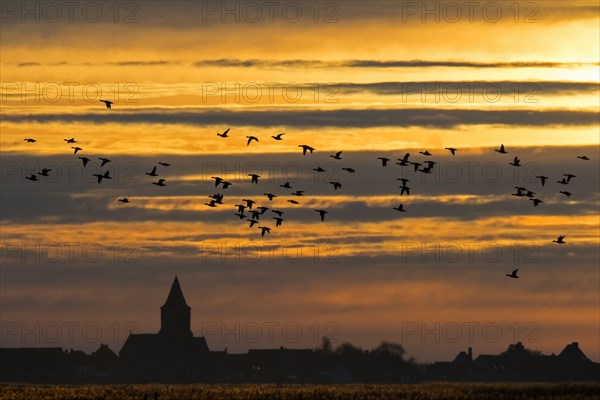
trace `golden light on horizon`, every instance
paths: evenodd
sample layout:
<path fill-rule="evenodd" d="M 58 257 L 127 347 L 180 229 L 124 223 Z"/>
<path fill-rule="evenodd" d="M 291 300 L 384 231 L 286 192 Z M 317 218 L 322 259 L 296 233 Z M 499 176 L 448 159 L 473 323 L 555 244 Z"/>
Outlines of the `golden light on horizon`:
<path fill-rule="evenodd" d="M 76 12 L 73 21 L 50 22 L 45 14 L 38 22 L 12 8 L 24 2 L 2 3 L 0 64 L 1 302 L 3 322 L 97 321 L 103 327 L 119 322 L 112 350 L 122 347 L 129 333 L 122 323 L 136 320 L 141 333 L 157 331 L 168 284 L 177 275 L 193 313 L 193 335 L 205 335 L 210 349 L 245 353 L 249 348 L 318 348 L 325 324 L 337 324 L 339 343 L 349 341 L 366 350 L 385 340 L 400 343 L 408 322 L 418 327 L 476 322 L 501 325 L 504 334 L 496 342 L 483 338 L 432 342 L 415 335 L 403 343 L 408 356 L 427 362 L 449 359 L 472 345 L 478 354 L 498 354 L 510 344 L 533 337 L 526 347 L 557 354 L 568 343 L 579 341 L 590 359 L 600 361 L 598 314 L 600 170 L 600 21 L 596 1 L 474 2 L 473 19 L 462 2 L 294 2 L 304 12 L 298 22 L 275 11 L 274 20 L 248 21 L 248 15 L 221 14 L 223 2 L 159 2 L 97 3 L 103 10 L 101 21 L 91 22 Z M 241 322 L 297 322 L 305 331 L 299 342 L 226 342 L 205 325 Z M 267 3 L 228 2 L 244 12 Z M 28 2 L 31 8 L 65 7 L 67 3 Z M 49 343 L 20 343 L 15 334 L 8 347 L 30 347 Z M 69 348 L 97 350 L 80 338 Z M 454 7 L 463 7 L 459 20 L 450 21 Z M 520 280 L 506 277 L 517 268 Z"/>

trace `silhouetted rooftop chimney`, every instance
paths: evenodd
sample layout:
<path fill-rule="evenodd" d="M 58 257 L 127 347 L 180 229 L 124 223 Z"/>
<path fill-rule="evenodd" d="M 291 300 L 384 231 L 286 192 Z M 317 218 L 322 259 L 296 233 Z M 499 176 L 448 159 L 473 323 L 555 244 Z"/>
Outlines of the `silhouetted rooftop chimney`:
<path fill-rule="evenodd" d="M 470 360 L 474 359 L 473 358 L 472 353 L 472 347 L 469 347 L 468 350 L 468 355 Z"/>

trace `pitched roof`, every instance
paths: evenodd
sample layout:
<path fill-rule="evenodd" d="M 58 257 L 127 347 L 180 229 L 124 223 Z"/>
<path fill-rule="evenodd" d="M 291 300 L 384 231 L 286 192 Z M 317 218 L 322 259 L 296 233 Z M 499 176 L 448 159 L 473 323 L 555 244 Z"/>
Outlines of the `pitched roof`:
<path fill-rule="evenodd" d="M 105 344 L 100 344 L 100 346 L 96 351 L 91 354 L 92 357 L 101 358 L 107 358 L 111 359 L 118 358 L 118 356 Z"/>
<path fill-rule="evenodd" d="M 559 355 L 559 357 L 576 361 L 590 361 L 580 349 L 577 342 L 573 342 L 567 345 L 562 351 Z"/>
<path fill-rule="evenodd" d="M 185 307 L 190 308 L 186 302 L 179 283 L 177 276 L 176 276 L 171 287 L 169 294 L 165 303 L 161 308 L 166 307 Z"/>
<path fill-rule="evenodd" d="M 455 358 L 453 361 L 454 364 L 470 364 L 472 361 L 472 357 L 468 355 L 465 351 L 461 351 Z"/>

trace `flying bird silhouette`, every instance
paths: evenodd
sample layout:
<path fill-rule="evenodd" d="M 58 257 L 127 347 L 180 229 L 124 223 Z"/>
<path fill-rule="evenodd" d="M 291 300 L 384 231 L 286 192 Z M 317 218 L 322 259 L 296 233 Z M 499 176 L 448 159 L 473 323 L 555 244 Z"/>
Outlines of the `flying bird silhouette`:
<path fill-rule="evenodd" d="M 406 178 L 397 178 L 396 180 L 402 181 L 402 186 L 406 186 L 406 183 L 410 182 L 410 180 Z"/>
<path fill-rule="evenodd" d="M 325 170 L 319 166 L 316 167 L 318 168 L 314 168 L 311 170 L 318 172 L 325 172 Z"/>
<path fill-rule="evenodd" d="M 406 211 L 403 206 L 403 204 L 401 204 L 397 207 L 392 208 L 396 210 L 399 212 L 406 212 Z"/>
<path fill-rule="evenodd" d="M 77 154 L 78 152 L 79 151 L 84 150 L 82 148 L 78 147 L 72 147 L 70 148 L 74 149 L 74 153 L 72 154 Z"/>
<path fill-rule="evenodd" d="M 569 197 L 573 194 L 571 192 L 565 191 L 559 191 L 559 193 L 563 194 L 568 197 Z"/>
<path fill-rule="evenodd" d="M 319 212 L 322 223 L 323 222 L 325 217 L 325 214 L 329 213 L 328 212 L 324 210 L 322 210 L 318 209 L 314 211 Z"/>
<path fill-rule="evenodd" d="M 511 278 L 519 278 L 519 276 L 517 276 L 518 269 L 514 269 L 516 270 L 513 270 L 511 274 L 507 274 L 505 275 Z"/>
<path fill-rule="evenodd" d="M 427 156 L 431 156 L 432 154 L 426 150 L 424 151 L 420 151 L 419 153 L 424 155 Z"/>
<path fill-rule="evenodd" d="M 48 176 L 49 176 L 48 172 L 52 171 L 52 169 L 48 169 L 44 168 L 43 167 L 42 172 L 38 172 L 38 175 L 47 177 Z"/>
<path fill-rule="evenodd" d="M 111 105 L 114 104 L 112 101 L 106 100 L 99 100 L 99 102 L 103 102 L 105 104 L 107 109 L 111 109 Z"/>
<path fill-rule="evenodd" d="M 81 159 L 83 163 L 84 168 L 87 164 L 87 163 L 91 161 L 89 158 L 85 157 L 78 157 L 78 159 Z"/>
<path fill-rule="evenodd" d="M 299 148 L 300 146 L 303 150 L 303 155 L 306 155 L 307 151 L 311 151 L 310 152 L 312 155 L 314 150 L 316 150 L 312 147 L 307 145 L 298 145 Z"/>
<path fill-rule="evenodd" d="M 305 191 L 299 190 L 296 191 L 290 194 L 297 196 L 302 196 Z"/>
<path fill-rule="evenodd" d="M 272 218 L 276 220 L 276 224 L 275 226 L 277 227 L 281 226 L 283 221 L 284 221 L 284 219 L 280 217 L 274 217 Z"/>
<path fill-rule="evenodd" d="M 401 196 L 405 193 L 408 195 L 406 196 L 410 195 L 410 188 L 406 186 L 402 186 L 400 187 L 401 189 L 401 194 L 400 194 Z"/>
<path fill-rule="evenodd" d="M 27 177 L 24 178 L 27 179 L 31 181 L 38 181 L 38 177 L 37 176 L 32 174 L 33 175 L 31 175 Z"/>
<path fill-rule="evenodd" d="M 292 204 L 299 204 L 299 202 L 295 200 L 291 199 L 287 200 L 289 202 Z"/>
<path fill-rule="evenodd" d="M 218 194 L 213 194 L 212 196 L 208 196 L 211 198 L 215 200 L 217 204 L 223 204 L 222 199 L 223 201 L 224 195 L 220 194 L 216 193 Z"/>
<path fill-rule="evenodd" d="M 248 219 L 249 223 L 249 228 L 252 228 L 254 225 L 255 224 L 260 222 L 258 220 L 250 219 L 251 218 Z"/>
<path fill-rule="evenodd" d="M 278 141 L 283 140 L 282 137 L 282 136 L 286 134 L 287 133 L 280 133 L 274 136 L 271 136 L 273 139 Z"/>
<path fill-rule="evenodd" d="M 259 140 L 257 137 L 253 136 L 246 136 L 247 140 L 248 138 L 247 145 L 248 147 L 252 141 L 255 140 L 258 144 Z"/>
<path fill-rule="evenodd" d="M 73 138 L 69 138 L 71 139 L 63 139 L 66 143 L 70 144 L 78 142 Z"/>
<path fill-rule="evenodd" d="M 342 170 L 344 170 L 350 173 L 351 174 L 355 174 L 356 171 L 352 168 L 342 168 Z"/>
<path fill-rule="evenodd" d="M 342 158 L 340 157 L 342 153 L 342 151 L 337 152 L 335 155 L 330 155 L 330 157 L 335 159 L 337 160 L 341 160 Z"/>
<path fill-rule="evenodd" d="M 251 183 L 258 184 L 258 180 L 260 176 L 261 175 L 255 174 L 249 174 L 247 175 L 251 177 Z"/>
<path fill-rule="evenodd" d="M 29 143 L 34 143 L 38 141 L 32 138 L 27 138 L 23 140 Z"/>
<path fill-rule="evenodd" d="M 585 160 L 590 160 L 587 156 L 583 155 L 584 156 L 577 156 L 578 159 Z"/>
<path fill-rule="evenodd" d="M 110 159 L 104 158 L 99 157 L 98 159 L 102 161 L 102 162 L 100 166 L 101 167 L 108 163 L 112 162 L 111 161 Z"/>
<path fill-rule="evenodd" d="M 450 151 L 453 156 L 455 156 L 455 152 L 458 150 L 456 148 L 449 147 L 445 148 L 445 149 Z"/>
<path fill-rule="evenodd" d="M 280 217 L 285 213 L 282 211 L 276 210 L 272 210 L 270 211 L 276 214 Z"/>
<path fill-rule="evenodd" d="M 252 205 L 256 202 L 250 199 L 242 199 L 242 201 L 246 202 L 246 205 L 248 209 L 252 209 Z"/>
<path fill-rule="evenodd" d="M 167 186 L 165 185 L 167 184 L 163 183 L 167 181 L 164 179 L 160 179 L 156 182 L 152 182 L 152 184 L 159 186 Z"/>
<path fill-rule="evenodd" d="M 257 228 L 261 229 L 261 237 L 264 237 L 265 233 L 269 233 L 270 235 L 270 228 L 268 227 L 264 227 L 260 226 Z"/>
<path fill-rule="evenodd" d="M 509 152 L 505 151 L 505 148 L 503 144 L 501 144 L 500 149 L 496 149 L 493 151 L 495 151 L 502 154 L 506 154 Z"/>
<path fill-rule="evenodd" d="M 381 160 L 383 168 L 384 167 L 386 167 L 388 162 L 389 160 L 390 162 L 390 159 L 385 157 L 378 157 L 379 160 Z"/>
<path fill-rule="evenodd" d="M 545 181 L 550 178 L 544 176 L 536 176 L 536 178 L 540 179 L 542 186 L 546 185 L 545 184 Z"/>
<path fill-rule="evenodd" d="M 562 178 L 562 180 L 558 181 L 557 182 L 557 183 L 567 185 L 569 182 L 565 179 L 567 178 Z"/>
<path fill-rule="evenodd" d="M 285 182 L 284 184 L 278 186 L 285 188 L 291 189 L 292 187 L 289 182 Z"/>
<path fill-rule="evenodd" d="M 97 177 L 97 183 L 100 184 L 103 178 L 104 179 L 112 179 L 109 175 L 109 170 L 105 171 L 104 175 L 100 174 L 94 174 L 92 175 Z"/>
<path fill-rule="evenodd" d="M 270 193 L 264 193 L 265 197 L 266 195 L 270 202 L 271 200 L 272 202 L 273 198 L 278 197 L 274 194 Z"/>
<path fill-rule="evenodd" d="M 211 179 L 215 179 L 215 187 L 216 187 L 223 182 L 223 179 L 220 177 L 211 177 Z"/>
<path fill-rule="evenodd" d="M 429 165 L 428 166 L 427 168 L 431 169 L 429 170 L 433 169 L 433 167 L 438 163 L 430 160 L 427 160 L 425 161 L 424 162 Z"/>
<path fill-rule="evenodd" d="M 508 164 L 516 167 L 520 167 L 521 166 L 520 164 L 520 160 L 515 155 L 513 162 Z"/>
<path fill-rule="evenodd" d="M 576 177 L 577 176 L 572 174 L 568 173 L 570 174 L 563 174 L 567 179 L 567 183 L 569 183 L 571 179 Z"/>
<path fill-rule="evenodd" d="M 123 197 L 125 198 L 119 198 L 118 201 L 124 203 L 128 203 L 130 202 L 127 197 Z"/>
<path fill-rule="evenodd" d="M 217 207 L 216 202 L 215 200 L 210 200 L 210 202 L 208 203 L 206 203 L 204 204 L 212 208 Z"/>
<path fill-rule="evenodd" d="M 223 138 L 225 138 L 229 137 L 228 134 L 228 133 L 230 130 L 230 128 L 229 128 L 222 133 L 217 133 L 217 135 Z"/>
<path fill-rule="evenodd" d="M 343 186 L 342 185 L 342 184 L 338 182 L 334 181 L 329 181 L 329 183 L 333 185 L 334 190 L 336 190 L 336 191 Z"/>
<path fill-rule="evenodd" d="M 170 165 L 169 163 L 163 162 L 158 162 L 158 164 L 162 166 L 169 167 Z"/>
<path fill-rule="evenodd" d="M 533 203 L 534 207 L 536 207 L 541 203 L 543 203 L 543 201 L 539 199 L 532 198 L 528 199 L 534 202 Z"/>
<path fill-rule="evenodd" d="M 269 208 L 264 206 L 261 206 L 256 208 L 258 209 L 256 210 L 260 210 L 260 214 L 263 215 L 267 210 L 268 212 Z"/>
<path fill-rule="evenodd" d="M 564 239 L 567 236 L 562 235 L 560 236 L 555 240 L 553 240 L 553 243 L 564 244 L 565 244 Z"/>
<path fill-rule="evenodd" d="M 147 172 L 144 174 L 155 177 L 159 176 L 156 172 L 157 168 L 158 167 L 154 166 L 151 172 Z"/>

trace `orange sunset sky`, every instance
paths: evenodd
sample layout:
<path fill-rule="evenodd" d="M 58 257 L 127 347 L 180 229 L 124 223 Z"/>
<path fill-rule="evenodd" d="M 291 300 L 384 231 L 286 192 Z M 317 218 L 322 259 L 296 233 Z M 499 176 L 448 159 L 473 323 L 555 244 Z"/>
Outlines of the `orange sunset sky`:
<path fill-rule="evenodd" d="M 175 274 L 192 309 L 192 331 L 206 337 L 210 349 L 244 353 L 248 348 L 317 347 L 324 335 L 369 349 L 383 340 L 400 342 L 417 361 L 449 360 L 470 345 L 476 354 L 501 352 L 514 341 L 551 355 L 575 340 L 591 360 L 600 361 L 599 143 L 600 20 L 596 1 L 479 2 L 471 8 L 463 2 L 360 1 L 238 2 L 171 1 L 81 2 L 70 8 L 59 2 L 2 2 L 0 63 L 1 247 L 1 347 L 61 346 L 92 351 L 105 342 L 117 353 L 129 331 L 157 332 L 159 312 Z M 254 227 L 234 215 L 245 198 L 269 209 Z M 394 164 L 408 152 L 412 162 L 436 161 L 431 174 Z M 526 198 L 511 195 L 523 186 L 544 202 L 536 207 Z M 224 194 L 223 205 L 207 207 L 214 193 Z M 283 211 L 283 225 L 276 228 L 271 209 Z M 24 178 L 45 168 L 52 170 L 35 182 Z M 399 178 L 409 179 L 410 195 L 401 195 Z M 228 189 L 214 186 L 214 175 L 233 183 Z M 98 183 L 95 176 L 108 170 L 112 179 Z M 566 186 L 559 183 L 565 173 L 576 175 Z M 302 155 L 301 144 L 316 148 L 313 154 Z M 504 276 L 518 267 L 520 280 Z M 249 181 L 252 173 L 261 175 L 257 185 Z M 146 175 L 156 165 L 159 178 Z M 566 245 L 551 242 L 564 234 Z M 272 228 L 263 238 L 258 226 Z M 494 152 L 503 143 L 509 154 Z M 216 136 L 230 127 L 228 139 Z M 508 165 L 517 155 L 522 166 Z M 328 210 L 323 223 L 317 209 Z M 392 160 L 384 168 L 378 156 Z M 247 135 L 260 139 L 247 146 Z M 165 188 L 151 184 L 162 177 Z M 112 100 L 112 110 L 98 100 Z M 80 156 L 92 160 L 84 169 Z M 112 161 L 101 167 L 99 156 Z M 544 187 L 536 176 L 548 176 Z M 263 192 L 278 196 L 270 202 Z M 402 202 L 406 212 L 393 210 Z M 329 156 L 341 151 L 341 161 Z M 329 181 L 342 183 L 335 191 Z M 271 137 L 284 132 L 281 142 Z M 71 146 L 83 148 L 75 156 Z M 280 187 L 286 180 L 294 189 Z"/>

